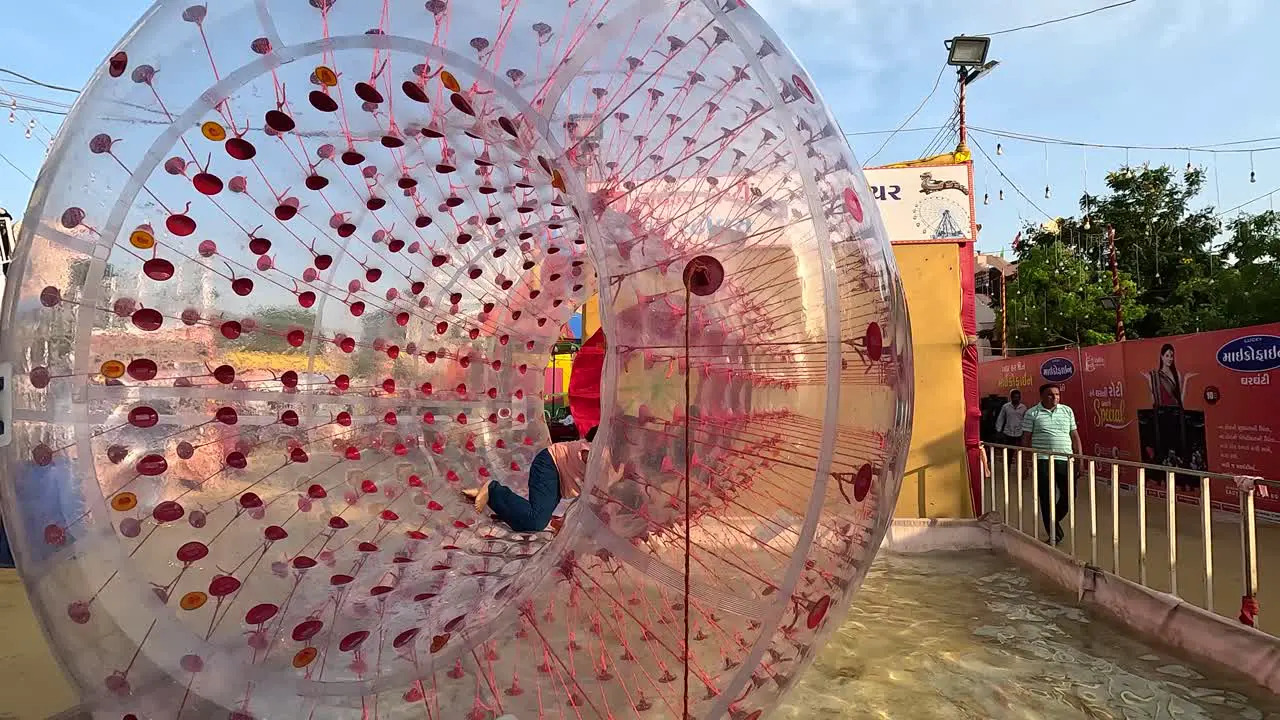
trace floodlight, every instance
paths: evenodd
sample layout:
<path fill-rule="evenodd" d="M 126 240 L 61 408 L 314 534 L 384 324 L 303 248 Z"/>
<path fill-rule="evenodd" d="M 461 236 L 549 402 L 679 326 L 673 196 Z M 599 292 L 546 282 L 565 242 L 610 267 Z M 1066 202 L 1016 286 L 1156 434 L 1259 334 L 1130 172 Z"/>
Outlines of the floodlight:
<path fill-rule="evenodd" d="M 957 67 L 979 67 L 985 63 L 990 44 L 990 38 L 984 37 L 965 36 L 961 35 L 955 37 L 943 44 L 949 49 L 948 64 Z"/>

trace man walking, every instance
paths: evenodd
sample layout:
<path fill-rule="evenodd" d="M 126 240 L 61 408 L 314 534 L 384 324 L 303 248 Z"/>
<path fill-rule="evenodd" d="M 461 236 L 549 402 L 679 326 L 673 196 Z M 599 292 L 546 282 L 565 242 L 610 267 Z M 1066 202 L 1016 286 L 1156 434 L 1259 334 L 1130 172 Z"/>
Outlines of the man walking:
<path fill-rule="evenodd" d="M 1050 383 L 1039 387 L 1040 403 L 1026 410 L 1022 424 L 1022 445 L 1036 450 L 1036 465 L 1040 510 L 1044 525 L 1053 545 L 1061 542 L 1065 534 L 1060 523 L 1068 514 L 1071 499 L 1068 454 L 1081 454 L 1081 443 L 1073 410 L 1060 402 L 1061 390 L 1058 385 Z M 1050 455 L 1041 453 L 1053 453 L 1053 487 L 1050 486 Z M 1050 517 L 1050 492 L 1053 498 L 1054 517 Z"/>
<path fill-rule="evenodd" d="M 1020 390 L 1015 389 L 1009 395 L 1009 400 L 1003 406 L 1000 411 L 995 424 L 996 431 L 1002 436 L 999 440 L 999 444 L 1016 446 L 1021 444 L 1023 432 L 1023 423 L 1027 408 L 1022 402 Z"/>

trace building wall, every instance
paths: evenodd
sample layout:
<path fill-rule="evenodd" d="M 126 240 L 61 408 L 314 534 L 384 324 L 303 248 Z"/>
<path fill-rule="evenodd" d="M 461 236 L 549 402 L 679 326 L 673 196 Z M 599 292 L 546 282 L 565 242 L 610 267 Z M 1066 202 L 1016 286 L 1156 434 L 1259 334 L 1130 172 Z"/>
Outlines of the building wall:
<path fill-rule="evenodd" d="M 895 517 L 971 517 L 972 513 L 964 439 L 965 405 L 961 362 L 964 334 L 961 323 L 961 295 L 959 257 L 956 244 L 894 245 L 894 252 L 906 294 L 912 328 L 915 387 L 914 424 L 904 479 L 896 510 Z"/>

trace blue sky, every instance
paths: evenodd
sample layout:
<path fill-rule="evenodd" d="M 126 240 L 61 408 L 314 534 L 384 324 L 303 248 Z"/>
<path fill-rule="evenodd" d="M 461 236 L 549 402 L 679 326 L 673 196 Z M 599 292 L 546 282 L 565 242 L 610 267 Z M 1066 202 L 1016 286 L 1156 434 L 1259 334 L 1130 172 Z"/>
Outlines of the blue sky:
<path fill-rule="evenodd" d="M 1280 102 L 1269 57 L 1274 54 L 1274 29 L 1280 26 L 1280 3 L 1257 0 L 1139 0 L 1129 5 L 1070 22 L 994 37 L 991 54 L 1002 66 L 970 87 L 969 122 L 973 126 L 1109 144 L 1140 145 L 1200 145 L 1280 135 Z M 991 32 L 1110 4 L 1106 0 L 757 0 L 752 3 L 770 20 L 808 68 L 847 133 L 898 127 L 930 90 L 946 54 L 941 41 L 957 34 Z M 88 0 L 9 3 L 5 10 L 5 42 L 0 44 L 0 65 L 55 84 L 79 87 L 150 3 L 144 0 L 113 0 L 111 12 Z M 1126 151 L 1050 146 L 1046 163 L 1044 145 L 1003 140 L 1005 155 L 994 157 L 996 138 L 978 133 L 976 138 L 1034 203 L 1052 215 L 1071 214 L 1086 183 L 1096 193 L 1106 171 L 1126 161 Z M 1250 155 L 1193 154 L 1190 159 L 1212 173 L 1202 202 L 1225 209 L 1280 187 L 1280 150 L 1253 153 L 1256 183 L 1249 183 Z M 1005 182 L 975 148 L 977 193 L 990 192 L 991 206 L 978 206 L 978 220 L 984 226 L 979 249 L 995 250 L 1008 245 L 1023 218 L 1044 218 Z M 33 178 L 42 162 L 45 146 L 36 140 L 57 129 L 58 116 L 20 112 L 14 125 L 0 109 L 0 152 Z M 17 214 L 24 210 L 32 183 L 0 160 L 0 205 Z M 948 73 L 938 91 L 908 127 L 937 126 L 946 120 L 953 107 L 953 78 Z M 934 131 L 897 134 L 876 160 L 876 164 L 917 157 L 934 137 Z M 1128 161 L 1186 165 L 1187 152 L 1132 150 Z M 870 157 L 886 136 L 872 135 L 850 138 L 860 159 Z M 34 89 L 0 75 L 0 91 L 35 95 Z M 32 141 L 22 136 L 29 116 L 39 119 Z M 71 100 L 69 95 L 40 91 L 40 96 Z M 1246 209 L 1267 210 L 1265 197 Z M 1052 200 L 1043 198 L 1046 183 L 1052 187 Z M 1004 187 L 1005 202 L 995 199 Z"/>

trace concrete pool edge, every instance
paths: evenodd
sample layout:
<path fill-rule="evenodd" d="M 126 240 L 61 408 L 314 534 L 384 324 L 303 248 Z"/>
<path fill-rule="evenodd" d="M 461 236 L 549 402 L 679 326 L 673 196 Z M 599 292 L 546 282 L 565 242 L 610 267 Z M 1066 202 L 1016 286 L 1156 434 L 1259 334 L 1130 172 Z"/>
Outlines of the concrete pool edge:
<path fill-rule="evenodd" d="M 1046 544 L 1012 530 L 997 521 L 956 519 L 895 519 L 881 548 L 890 552 L 912 554 L 936 551 L 990 549 L 1002 553 L 1017 565 L 1036 572 L 1076 595 L 1078 602 L 1097 609 L 1144 636 L 1183 651 L 1200 659 L 1241 673 L 1272 692 L 1280 695 L 1280 639 L 1183 601 L 1174 596 L 1148 588 L 1078 560 Z"/>
<path fill-rule="evenodd" d="M 992 549 L 992 535 L 990 525 L 978 520 L 938 518 L 894 519 L 885 536 L 881 549 L 899 553 L 910 554 L 938 551 L 983 549 Z"/>

